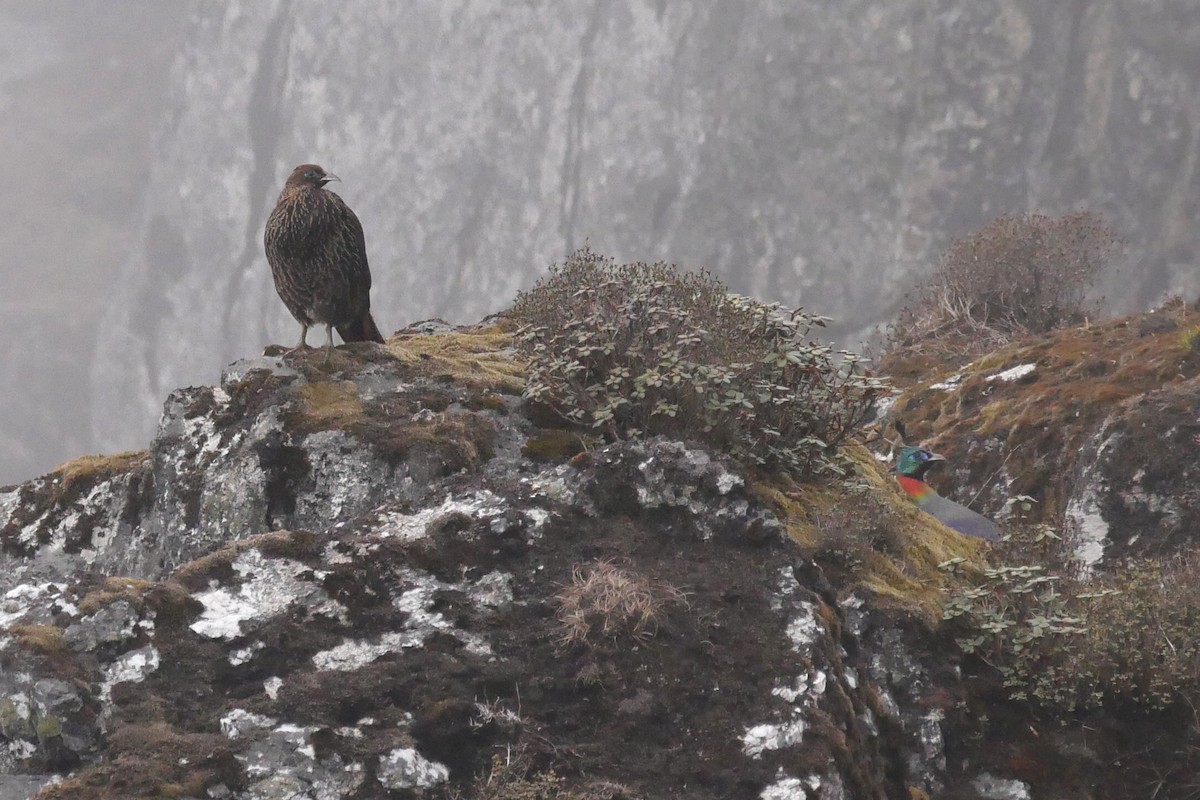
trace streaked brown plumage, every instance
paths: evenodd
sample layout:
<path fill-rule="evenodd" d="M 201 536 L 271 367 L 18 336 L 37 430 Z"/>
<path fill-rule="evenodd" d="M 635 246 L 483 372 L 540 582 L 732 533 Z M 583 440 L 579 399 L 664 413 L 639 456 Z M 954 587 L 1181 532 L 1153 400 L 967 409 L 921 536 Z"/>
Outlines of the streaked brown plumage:
<path fill-rule="evenodd" d="M 277 292 L 291 313 L 302 326 L 301 338 L 295 349 L 305 348 L 308 327 L 324 323 L 327 332 L 326 359 L 333 346 L 332 329 L 336 328 L 344 342 L 370 341 L 385 343 L 370 313 L 371 280 L 362 226 L 354 213 L 338 195 L 323 188 L 326 183 L 340 179 L 316 165 L 306 164 L 296 167 L 287 180 L 277 203 L 266 224 L 264 244 Z"/>

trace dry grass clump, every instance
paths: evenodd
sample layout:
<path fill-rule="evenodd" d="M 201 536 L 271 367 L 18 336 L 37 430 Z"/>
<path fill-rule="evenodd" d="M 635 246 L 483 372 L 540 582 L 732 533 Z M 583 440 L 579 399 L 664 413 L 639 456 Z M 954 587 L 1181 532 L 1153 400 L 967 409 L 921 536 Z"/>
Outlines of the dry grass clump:
<path fill-rule="evenodd" d="M 683 591 L 663 582 L 655 582 L 619 567 L 611 560 L 597 560 L 586 566 L 577 565 L 573 568 L 572 581 L 554 597 L 560 607 L 556 616 L 561 629 L 559 643 L 565 648 L 577 645 L 594 645 L 600 642 L 624 639 L 643 641 L 655 636 L 668 607 L 687 603 Z"/>
<path fill-rule="evenodd" d="M 477 776 L 465 790 L 455 790 L 450 795 L 451 800 L 637 800 L 638 796 L 625 785 L 604 781 L 591 781 L 580 787 L 570 787 L 565 779 L 550 769 L 539 771 L 534 763 L 534 759 L 527 749 L 522 746 L 493 757 L 488 772 Z"/>

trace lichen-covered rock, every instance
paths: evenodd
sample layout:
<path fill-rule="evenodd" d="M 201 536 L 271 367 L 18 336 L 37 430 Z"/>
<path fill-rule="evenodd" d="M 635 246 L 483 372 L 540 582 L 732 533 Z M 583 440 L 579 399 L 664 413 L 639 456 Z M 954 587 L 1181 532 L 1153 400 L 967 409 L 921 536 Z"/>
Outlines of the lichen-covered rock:
<path fill-rule="evenodd" d="M 228 541 L 279 528 L 319 529 L 354 518 L 393 498 L 414 501 L 423 497 L 430 483 L 465 468 L 477 468 L 516 434 L 508 432 L 498 441 L 505 403 L 469 411 L 467 405 L 512 389 L 498 372 L 490 381 L 485 369 L 465 385 L 446 384 L 445 343 L 431 353 L 391 355 L 382 349 L 348 382 L 301 362 L 292 366 L 277 357 L 254 358 L 228 367 L 219 386 L 179 389 L 167 399 L 156 436 L 148 452 L 79 459 L 48 475 L 0 492 L 0 592 L 35 581 L 57 581 L 84 567 L 115 575 L 152 579 Z"/>
<path fill-rule="evenodd" d="M 731 462 L 686 443 L 655 439 L 599 445 L 566 461 L 522 455 L 534 424 L 524 415 L 507 338 L 493 330 L 445 331 L 405 333 L 384 348 L 360 344 L 336 350 L 327 372 L 307 355 L 270 356 L 231 366 L 220 385 L 174 392 L 151 449 L 87 474 L 76 466 L 10 491 L 3 508 L 9 586 L 0 601 L 0 775 L 28 772 L 46 781 L 41 800 L 157 796 L 241 798 L 453 796 L 482 780 L 523 789 L 551 786 L 602 798 L 735 797 L 878 800 L 963 787 L 978 776 L 946 758 L 962 725 L 946 719 L 959 678 L 927 642 L 928 630 L 907 616 L 917 604 L 887 604 L 865 586 L 839 590 L 793 540 L 806 496 L 818 521 L 841 504 L 878 511 L 874 526 L 919 531 L 918 514 L 899 496 L 871 501 L 838 487 L 770 489 Z M 946 531 L 920 544 L 926 562 L 969 552 L 973 545 Z M 922 577 L 894 572 L 874 586 L 893 596 Z M 891 491 L 868 457 L 858 491 Z M 86 550 L 73 523 L 92 507 Z M 57 531 L 46 537 L 25 532 L 36 519 Z M 1007 781 L 1003 763 L 980 764 Z"/>

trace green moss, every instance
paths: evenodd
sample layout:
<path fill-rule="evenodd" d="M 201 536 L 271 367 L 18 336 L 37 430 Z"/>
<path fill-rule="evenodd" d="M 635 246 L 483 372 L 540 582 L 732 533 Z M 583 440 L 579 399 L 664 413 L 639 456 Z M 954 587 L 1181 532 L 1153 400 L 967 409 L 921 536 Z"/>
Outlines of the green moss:
<path fill-rule="evenodd" d="M 505 412 L 508 408 L 508 402 L 502 394 L 490 391 L 486 391 L 478 394 L 472 394 L 466 401 L 466 407 L 471 410 L 486 410 L 500 412 Z"/>
<path fill-rule="evenodd" d="M 10 698 L 6 698 L 0 702 L 0 733 L 11 739 L 16 739 L 26 737 L 34 733 L 29 720 L 18 712 L 15 704 Z"/>
<path fill-rule="evenodd" d="M 62 725 L 60 720 L 54 716 L 48 716 L 38 719 L 35 732 L 39 743 L 44 744 L 53 738 L 61 736 L 62 732 Z"/>
<path fill-rule="evenodd" d="M 752 483 L 751 490 L 774 510 L 791 537 L 822 567 L 842 571 L 842 582 L 849 587 L 859 586 L 875 595 L 878 607 L 891 607 L 919 617 L 932 627 L 940 620 L 942 591 L 959 579 L 939 570 L 939 565 L 952 559 L 962 561 L 964 573 L 975 574 L 985 566 L 986 545 L 947 528 L 935 518 L 923 512 L 903 495 L 891 474 L 864 447 L 856 446 L 846 449 L 855 466 L 858 487 L 800 484 L 780 476 L 764 477 Z"/>

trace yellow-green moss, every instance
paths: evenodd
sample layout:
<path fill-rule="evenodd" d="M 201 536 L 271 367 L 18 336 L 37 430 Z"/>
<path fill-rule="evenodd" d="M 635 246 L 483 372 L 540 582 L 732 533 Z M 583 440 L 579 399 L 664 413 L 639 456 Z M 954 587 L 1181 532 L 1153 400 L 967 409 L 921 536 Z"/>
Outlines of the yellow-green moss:
<path fill-rule="evenodd" d="M 9 633 L 16 637 L 18 643 L 23 648 L 43 654 L 52 656 L 61 655 L 68 652 L 62 629 L 54 625 L 14 625 L 9 629 Z"/>
<path fill-rule="evenodd" d="M 849 582 L 870 591 L 886 606 L 899 608 L 922 617 L 932 624 L 940 618 L 941 590 L 953 579 L 937 566 L 953 558 L 965 559 L 967 574 L 983 568 L 984 544 L 949 529 L 933 517 L 921 511 L 904 496 L 893 478 L 864 447 L 854 446 L 845 450 L 858 469 L 859 490 L 850 490 L 843 486 L 812 484 L 802 485 L 776 477 L 752 483 L 752 492 L 773 508 L 792 538 L 811 556 L 820 561 L 822 554 L 835 544 L 820 521 L 845 509 L 861 509 L 864 500 L 850 491 L 867 492 L 871 501 L 870 507 L 881 518 L 869 520 L 872 526 L 886 533 L 887 548 L 878 549 L 863 548 L 859 564 Z"/>
<path fill-rule="evenodd" d="M 45 744 L 48 740 L 61 735 L 62 731 L 62 725 L 60 719 L 54 716 L 46 716 L 38 719 L 35 732 L 39 742 Z"/>
<path fill-rule="evenodd" d="M 487 390 L 504 394 L 519 394 L 524 386 L 524 367 L 514 355 L 512 336 L 497 327 L 489 327 L 480 330 L 439 334 L 402 334 L 391 339 L 388 344 L 389 351 L 418 375 L 437 378 L 447 378 L 474 391 Z"/>
<path fill-rule="evenodd" d="M 54 469 L 47 477 L 60 482 L 60 492 L 65 494 L 81 487 L 89 487 L 100 481 L 109 479 L 132 471 L 149 463 L 149 450 L 137 450 L 108 455 L 90 455 L 77 458 Z"/>
<path fill-rule="evenodd" d="M 298 392 L 305 421 L 310 428 L 315 430 L 343 428 L 360 419 L 363 413 L 363 404 L 356 385 L 350 381 L 323 381 L 305 384 Z"/>

